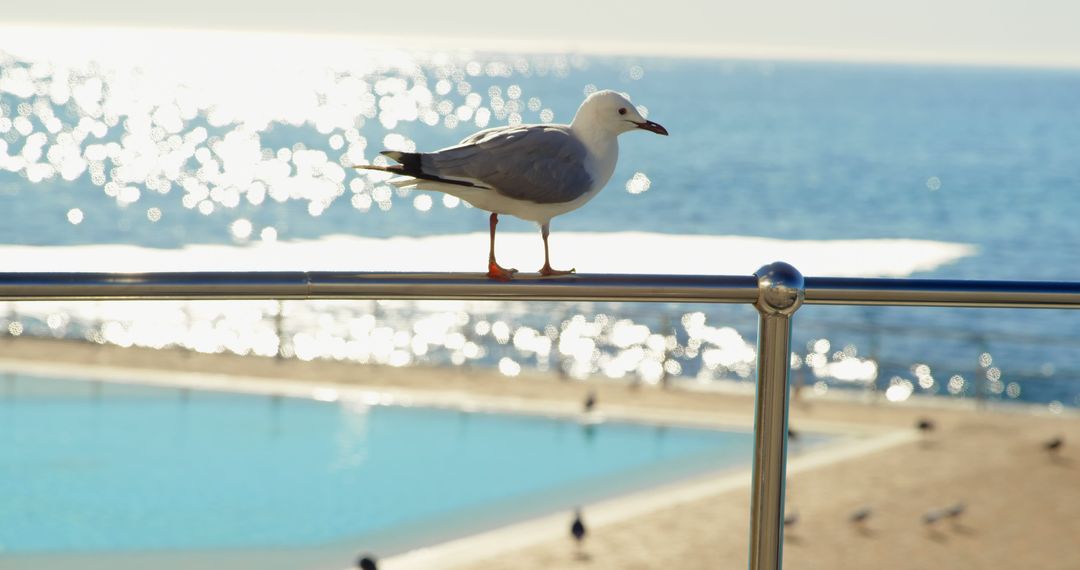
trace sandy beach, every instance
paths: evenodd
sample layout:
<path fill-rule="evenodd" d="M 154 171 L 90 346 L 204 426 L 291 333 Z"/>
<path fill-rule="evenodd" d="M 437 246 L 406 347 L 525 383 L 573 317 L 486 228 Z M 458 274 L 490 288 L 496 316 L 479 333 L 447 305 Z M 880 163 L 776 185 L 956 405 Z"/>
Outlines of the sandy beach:
<path fill-rule="evenodd" d="M 987 409 L 923 400 L 895 404 L 826 397 L 800 400 L 792 409 L 792 428 L 890 439 L 888 444 L 823 461 L 793 461 L 788 486 L 788 509 L 799 517 L 786 533 L 785 566 L 794 569 L 878 568 L 1023 568 L 1072 569 L 1080 567 L 1080 552 L 1074 547 L 1080 529 L 1080 418 L 1069 410 L 1056 414 L 1037 408 L 995 406 Z M 0 341 L 0 364 L 10 369 L 22 366 L 80 367 L 85 370 L 180 371 L 210 384 L 243 377 L 264 386 L 311 386 L 368 390 L 574 413 L 588 390 L 596 390 L 601 411 L 616 416 L 699 423 L 751 425 L 754 405 L 752 395 L 639 388 L 605 382 L 563 382 L 549 375 L 527 374 L 511 379 L 489 370 L 373 367 L 339 362 L 286 360 L 95 345 L 81 342 L 7 337 Z M 639 501 L 636 509 L 608 507 L 584 511 L 589 530 L 583 555 L 576 554 L 568 534 L 570 513 L 524 524 L 519 539 L 472 540 L 430 549 L 425 559 L 415 554 L 385 560 L 384 568 L 449 567 L 475 570 L 573 568 L 742 568 L 746 566 L 749 478 L 741 472 L 729 485 L 700 480 L 694 493 L 658 495 L 671 501 Z M 963 502 L 964 514 L 925 525 L 923 514 Z M 1041 447 L 1044 441 L 1062 435 L 1067 443 L 1055 459 Z M 868 506 L 873 512 L 861 528 L 848 521 L 852 512 Z M 938 426 L 931 434 L 917 434 L 914 424 L 926 416 Z"/>

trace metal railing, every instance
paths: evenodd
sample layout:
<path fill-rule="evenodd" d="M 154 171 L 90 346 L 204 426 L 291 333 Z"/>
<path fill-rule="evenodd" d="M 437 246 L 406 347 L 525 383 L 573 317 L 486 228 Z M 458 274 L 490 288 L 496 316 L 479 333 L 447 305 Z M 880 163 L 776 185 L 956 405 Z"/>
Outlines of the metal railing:
<path fill-rule="evenodd" d="M 572 275 L 558 278 L 520 277 L 507 283 L 488 280 L 483 274 L 335 272 L 76 273 L 0 273 L 0 301 L 65 300 L 288 299 L 396 299 L 531 300 L 749 303 L 759 312 L 758 356 L 751 500 L 749 569 L 774 570 L 782 566 L 784 501 L 792 318 L 802 304 L 1080 309 L 1080 282 L 1044 282 L 834 278 L 804 278 L 795 268 L 781 261 L 764 266 L 751 276 Z"/>

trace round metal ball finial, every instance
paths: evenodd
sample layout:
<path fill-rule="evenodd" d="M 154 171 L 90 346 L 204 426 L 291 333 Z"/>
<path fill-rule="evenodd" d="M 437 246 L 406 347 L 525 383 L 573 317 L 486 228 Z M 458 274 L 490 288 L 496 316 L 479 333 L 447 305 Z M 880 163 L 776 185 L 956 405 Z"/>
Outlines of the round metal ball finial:
<path fill-rule="evenodd" d="M 755 274 L 758 279 L 759 295 L 755 306 L 764 313 L 791 315 L 797 310 L 804 300 L 805 288 L 803 275 L 790 264 L 783 262 L 774 262 L 760 268 Z"/>

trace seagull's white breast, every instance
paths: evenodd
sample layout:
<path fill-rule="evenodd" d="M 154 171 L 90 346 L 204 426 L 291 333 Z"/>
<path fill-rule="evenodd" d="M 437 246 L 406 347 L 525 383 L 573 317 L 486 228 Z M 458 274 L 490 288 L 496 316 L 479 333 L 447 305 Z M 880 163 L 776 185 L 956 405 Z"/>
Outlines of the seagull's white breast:
<path fill-rule="evenodd" d="M 607 184 L 613 174 L 618 158 L 618 145 L 616 137 L 607 133 L 599 133 L 595 136 L 587 138 L 579 136 L 588 151 L 588 157 L 586 161 L 586 168 L 593 180 L 593 187 L 589 194 L 595 194 Z"/>

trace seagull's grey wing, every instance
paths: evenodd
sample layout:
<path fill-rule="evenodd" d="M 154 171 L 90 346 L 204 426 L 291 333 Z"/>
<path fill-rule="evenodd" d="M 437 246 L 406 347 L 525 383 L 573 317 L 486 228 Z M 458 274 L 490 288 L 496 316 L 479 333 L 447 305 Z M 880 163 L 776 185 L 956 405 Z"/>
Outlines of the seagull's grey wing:
<path fill-rule="evenodd" d="M 487 129 L 466 139 L 463 144 L 420 156 L 423 171 L 440 178 L 477 183 L 508 197 L 540 203 L 560 203 L 572 201 L 590 190 L 594 181 L 586 168 L 587 151 L 583 144 L 564 127 L 545 125 Z"/>
<path fill-rule="evenodd" d="M 518 130 L 530 127 L 514 126 L 498 126 L 479 131 L 468 136 L 459 143 L 454 148 L 475 144 L 483 141 L 489 138 L 494 137 L 506 132 Z"/>

